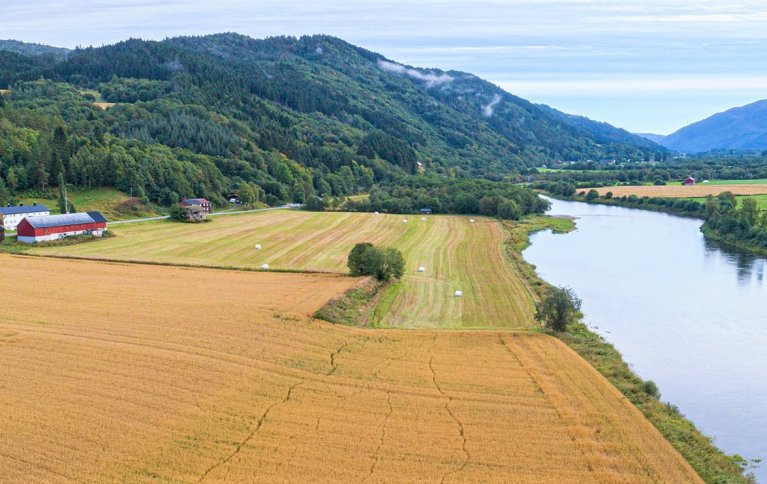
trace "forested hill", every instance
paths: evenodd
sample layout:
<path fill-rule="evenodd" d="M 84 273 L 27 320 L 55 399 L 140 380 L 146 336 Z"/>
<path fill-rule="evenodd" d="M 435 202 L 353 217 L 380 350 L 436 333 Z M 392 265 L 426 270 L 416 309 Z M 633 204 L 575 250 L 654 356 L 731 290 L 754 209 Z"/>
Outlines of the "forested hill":
<path fill-rule="evenodd" d="M 468 73 L 407 67 L 329 36 L 256 40 L 233 33 L 200 37 L 180 37 L 159 42 L 130 40 L 106 47 L 78 49 L 61 56 L 43 55 L 16 46 L 13 52 L 0 52 L 0 88 L 10 87 L 0 121 L 0 176 L 11 190 L 41 188 L 54 183 L 61 171 L 74 185 L 113 185 L 162 203 L 195 194 L 219 200 L 227 193 L 247 183 L 269 203 L 300 199 L 310 193 L 342 195 L 369 188 L 374 183 L 416 173 L 419 162 L 429 174 L 497 178 L 553 160 L 638 159 L 650 157 L 660 147 L 607 125 L 558 113 L 518 98 Z M 95 102 L 116 104 L 103 111 Z"/>

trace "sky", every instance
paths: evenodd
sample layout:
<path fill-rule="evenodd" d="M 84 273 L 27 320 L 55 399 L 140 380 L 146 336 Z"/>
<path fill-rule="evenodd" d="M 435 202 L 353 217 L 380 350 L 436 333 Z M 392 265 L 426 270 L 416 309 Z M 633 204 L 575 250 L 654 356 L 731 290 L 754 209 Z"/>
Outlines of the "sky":
<path fill-rule="evenodd" d="M 330 34 L 405 64 L 470 72 L 488 80 L 518 96 L 638 132 L 668 134 L 685 125 L 730 108 L 767 98 L 767 1 L 761 0 L 654 0 L 640 1 L 610 0 L 345 0 L 341 1 L 241 0 L 98 0 L 5 0 L 0 11 L 0 37 L 67 47 L 110 44 L 130 37 L 150 39 L 233 31 L 259 38 L 276 35 Z"/>

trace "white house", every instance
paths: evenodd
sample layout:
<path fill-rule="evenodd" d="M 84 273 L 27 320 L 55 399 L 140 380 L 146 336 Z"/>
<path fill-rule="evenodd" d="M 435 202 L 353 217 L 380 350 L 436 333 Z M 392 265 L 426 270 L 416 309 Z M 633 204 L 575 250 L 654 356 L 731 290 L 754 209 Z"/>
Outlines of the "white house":
<path fill-rule="evenodd" d="M 3 227 L 8 231 L 15 230 L 17 226 L 24 218 L 32 216 L 45 216 L 50 215 L 50 211 L 46 206 L 35 203 L 32 205 L 25 206 L 23 205 L 16 206 L 0 207 L 0 216 Z"/>

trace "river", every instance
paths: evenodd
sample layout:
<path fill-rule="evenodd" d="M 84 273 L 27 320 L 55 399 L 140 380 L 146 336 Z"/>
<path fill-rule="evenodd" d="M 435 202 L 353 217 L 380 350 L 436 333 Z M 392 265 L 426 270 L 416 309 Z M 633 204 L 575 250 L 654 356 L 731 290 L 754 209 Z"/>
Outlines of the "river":
<path fill-rule="evenodd" d="M 647 211 L 553 200 L 550 214 L 576 217 L 577 230 L 568 234 L 538 233 L 531 235 L 532 244 L 524 253 L 525 259 L 536 266 L 540 276 L 551 284 L 571 287 L 582 299 L 585 318 L 590 327 L 616 346 L 633 369 L 642 377 L 656 382 L 662 394 L 662 400 L 672 402 L 723 450 L 750 458 L 767 459 L 767 282 L 765 278 L 766 259 L 727 249 L 705 240 L 699 229 L 702 221 Z M 754 470 L 759 482 L 767 483 L 767 463 Z"/>

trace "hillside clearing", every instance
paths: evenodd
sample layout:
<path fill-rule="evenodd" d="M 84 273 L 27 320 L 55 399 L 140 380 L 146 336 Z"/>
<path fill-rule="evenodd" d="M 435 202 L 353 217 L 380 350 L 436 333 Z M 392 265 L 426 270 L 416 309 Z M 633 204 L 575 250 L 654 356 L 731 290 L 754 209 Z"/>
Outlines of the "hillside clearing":
<path fill-rule="evenodd" d="M 544 335 L 507 332 L 368 331 L 313 322 L 306 316 L 329 298 L 356 283 L 355 279 L 324 275 L 269 274 L 5 256 L 0 256 L 0 282 L 5 300 L 0 327 L 0 350 L 5 364 L 0 379 L 0 403 L 6 416 L 0 431 L 0 465 L 7 480 L 149 481 L 405 480 L 698 482 L 691 468 L 646 419 L 599 374 L 560 341 Z"/>
<path fill-rule="evenodd" d="M 767 184 L 749 184 L 741 183 L 739 184 L 722 185 L 714 184 L 698 184 L 691 186 L 676 185 L 656 186 L 645 185 L 643 186 L 613 186 L 592 188 L 603 196 L 610 191 L 616 197 L 635 195 L 639 197 L 692 198 L 705 197 L 709 195 L 718 195 L 723 192 L 729 191 L 736 195 L 754 195 L 767 194 Z M 583 189 L 578 189 L 578 192 L 588 192 L 591 188 L 585 188 Z"/>
<path fill-rule="evenodd" d="M 112 188 L 101 187 L 85 190 L 68 190 L 68 197 L 78 211 L 99 211 L 111 221 L 147 216 L 152 216 L 157 214 L 144 204 L 137 198 L 132 198 L 128 194 Z M 49 198 L 22 194 L 19 198 L 19 202 L 29 205 L 36 202 L 46 205 L 50 209 L 52 214 L 60 213 L 57 197 Z"/>
<path fill-rule="evenodd" d="M 369 242 L 395 247 L 403 252 L 407 261 L 406 276 L 384 294 L 375 324 L 400 327 L 528 327 L 532 325 L 532 303 L 525 283 L 507 262 L 503 245 L 508 234 L 497 220 L 479 217 L 472 223 L 470 217 L 448 216 L 402 216 L 362 213 L 320 213 L 281 210 L 221 217 L 208 224 L 184 224 L 168 222 L 155 222 L 115 226 L 111 230 L 118 236 L 91 244 L 33 249 L 34 253 L 109 259 L 257 269 L 266 263 L 272 269 L 305 270 L 347 273 L 346 257 L 356 242 Z M 462 299 L 454 296 L 455 290 L 463 290 Z M 423 273 L 416 272 L 420 266 L 426 267 Z"/>

